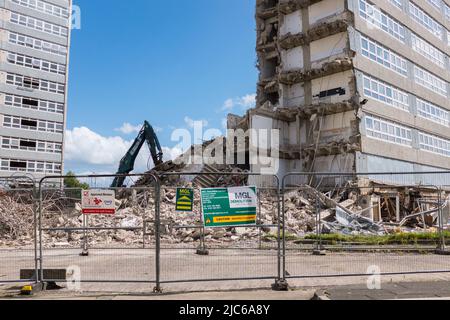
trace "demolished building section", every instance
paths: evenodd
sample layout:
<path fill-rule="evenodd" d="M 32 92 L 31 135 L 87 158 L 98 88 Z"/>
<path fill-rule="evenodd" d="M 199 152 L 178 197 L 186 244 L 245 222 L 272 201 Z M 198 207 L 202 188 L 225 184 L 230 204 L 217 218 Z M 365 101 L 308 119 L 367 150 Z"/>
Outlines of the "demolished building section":
<path fill-rule="evenodd" d="M 399 172 L 441 171 L 450 169 L 450 84 L 449 61 L 450 47 L 446 46 L 450 24 L 444 14 L 446 3 L 440 0 L 440 13 L 425 1 L 335 0 L 257 0 L 256 11 L 258 67 L 260 72 L 257 88 L 257 105 L 242 119 L 229 121 L 230 130 L 237 126 L 255 129 L 280 129 L 280 177 L 289 172 Z M 384 183 L 431 184 L 450 185 L 447 177 L 410 177 L 406 183 L 393 176 L 369 177 Z M 421 21 L 421 17 L 434 23 L 436 30 Z M 256 172 L 261 168 L 252 164 L 251 172 Z"/>

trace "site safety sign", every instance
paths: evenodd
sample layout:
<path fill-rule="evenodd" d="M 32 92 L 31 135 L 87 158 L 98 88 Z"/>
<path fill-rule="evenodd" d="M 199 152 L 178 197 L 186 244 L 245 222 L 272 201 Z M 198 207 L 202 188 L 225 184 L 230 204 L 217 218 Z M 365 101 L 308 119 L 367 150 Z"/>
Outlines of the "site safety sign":
<path fill-rule="evenodd" d="M 115 190 L 82 190 L 82 214 L 89 215 L 97 214 L 104 215 L 113 215 L 116 213 L 115 200 Z"/>
<path fill-rule="evenodd" d="M 176 199 L 176 211 L 181 212 L 191 212 L 193 211 L 194 201 L 194 190 L 191 188 L 177 188 Z"/>
<path fill-rule="evenodd" d="M 219 188 L 201 189 L 201 200 L 203 215 L 204 227 L 230 227 L 238 225 L 256 225 L 257 219 L 257 187 L 233 187 L 231 188 Z"/>

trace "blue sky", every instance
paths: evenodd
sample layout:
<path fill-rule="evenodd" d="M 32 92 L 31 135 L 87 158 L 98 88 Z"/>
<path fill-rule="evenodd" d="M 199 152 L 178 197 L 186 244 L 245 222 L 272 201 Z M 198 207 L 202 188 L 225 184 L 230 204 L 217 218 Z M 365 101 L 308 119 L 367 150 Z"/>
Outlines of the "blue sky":
<path fill-rule="evenodd" d="M 224 104 L 234 113 L 243 113 L 251 104 L 257 81 L 255 42 L 254 0 L 133 0 L 129 1 L 103 0 L 75 0 L 74 4 L 81 8 L 81 30 L 72 30 L 67 133 L 66 170 L 73 170 L 79 173 L 92 171 L 101 172 L 114 171 L 120 159 L 135 136 L 137 128 L 146 120 L 156 127 L 162 144 L 169 149 L 177 144 L 170 139 L 173 128 L 189 127 L 190 120 L 205 120 L 209 127 L 222 129 L 222 122 L 228 110 L 223 110 Z M 144 151 L 139 169 L 146 163 L 148 153 Z"/>

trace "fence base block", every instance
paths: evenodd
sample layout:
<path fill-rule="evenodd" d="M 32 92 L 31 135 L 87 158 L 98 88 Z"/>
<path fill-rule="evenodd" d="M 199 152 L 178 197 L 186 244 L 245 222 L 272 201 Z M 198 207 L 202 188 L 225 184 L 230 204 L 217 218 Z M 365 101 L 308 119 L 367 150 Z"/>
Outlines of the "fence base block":
<path fill-rule="evenodd" d="M 156 286 L 155 288 L 154 286 L 153 293 L 158 294 L 162 294 L 163 292 L 162 288 L 160 286 Z"/>
<path fill-rule="evenodd" d="M 208 256 L 209 254 L 209 250 L 203 248 L 199 248 L 198 250 L 197 248 L 196 254 L 199 255 L 204 256 Z"/>
<path fill-rule="evenodd" d="M 26 285 L 21 288 L 21 290 L 20 294 L 23 295 L 30 296 L 40 292 L 44 290 L 45 288 L 44 284 L 42 283 L 35 283 L 27 285 Z"/>
<path fill-rule="evenodd" d="M 446 249 L 436 249 L 435 252 L 436 255 L 450 255 L 450 250 Z"/>
<path fill-rule="evenodd" d="M 312 254 L 316 256 L 326 256 L 327 254 L 328 253 L 324 250 L 314 250 Z"/>
<path fill-rule="evenodd" d="M 288 291 L 289 289 L 289 285 L 286 280 L 285 280 L 277 279 L 273 285 L 272 283 L 272 290 L 275 291 Z"/>
<path fill-rule="evenodd" d="M 88 257 L 89 255 L 89 251 L 87 250 L 83 250 L 80 254 L 80 256 L 84 257 Z"/>

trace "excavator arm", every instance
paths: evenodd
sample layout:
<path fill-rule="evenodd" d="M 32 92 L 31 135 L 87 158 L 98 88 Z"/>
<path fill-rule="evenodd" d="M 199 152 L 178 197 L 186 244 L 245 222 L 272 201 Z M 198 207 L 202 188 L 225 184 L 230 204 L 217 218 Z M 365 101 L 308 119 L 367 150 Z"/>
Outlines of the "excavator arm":
<path fill-rule="evenodd" d="M 130 148 L 120 162 L 119 168 L 116 174 L 122 174 L 126 175 L 133 171 L 136 159 L 144 143 L 146 142 L 148 146 L 155 166 L 158 166 L 162 164 L 163 154 L 161 146 L 156 134 L 153 128 L 149 123 L 150 122 L 145 121 L 143 126 L 137 137 Z M 126 177 L 116 177 L 111 185 L 111 189 L 112 188 L 122 187 Z"/>

